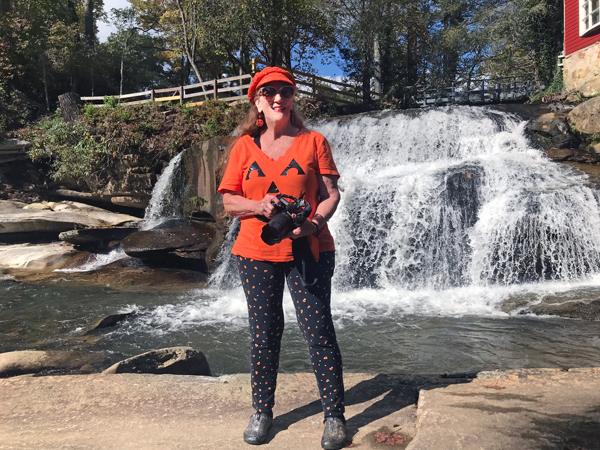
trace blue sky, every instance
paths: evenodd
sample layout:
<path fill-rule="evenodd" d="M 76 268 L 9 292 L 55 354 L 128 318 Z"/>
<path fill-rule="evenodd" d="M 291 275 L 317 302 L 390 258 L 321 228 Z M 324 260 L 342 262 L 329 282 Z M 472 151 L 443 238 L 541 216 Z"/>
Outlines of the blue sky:
<path fill-rule="evenodd" d="M 313 65 L 318 75 L 329 77 L 337 77 L 343 75 L 342 70 L 337 65 L 333 64 L 327 65 L 327 66 L 320 64 L 320 62 L 315 61 Z M 98 37 L 101 42 L 106 41 L 108 36 L 115 30 L 110 24 L 103 22 L 98 22 Z M 130 6 L 129 0 L 104 0 L 104 8 L 107 13 L 113 8 L 126 8 Z"/>

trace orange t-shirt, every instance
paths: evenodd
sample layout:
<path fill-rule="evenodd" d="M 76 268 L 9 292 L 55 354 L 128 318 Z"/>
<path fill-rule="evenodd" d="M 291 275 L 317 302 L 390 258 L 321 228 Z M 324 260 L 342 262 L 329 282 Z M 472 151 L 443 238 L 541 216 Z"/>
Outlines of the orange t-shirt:
<path fill-rule="evenodd" d="M 232 148 L 227 168 L 217 192 L 241 192 L 245 198 L 260 201 L 268 194 L 284 194 L 308 201 L 312 207 L 311 220 L 319 203 L 319 188 L 317 175 L 328 175 L 339 176 L 327 140 L 318 132 L 303 130 L 294 140 L 283 156 L 275 160 L 266 155 L 255 143 L 249 135 L 242 136 Z M 232 254 L 263 261 L 282 262 L 293 260 L 291 239 L 285 239 L 281 242 L 272 246 L 265 244 L 260 237 L 265 223 L 254 217 L 249 217 L 241 220 L 240 232 L 232 249 Z M 319 232 L 319 252 L 331 251 L 335 250 L 333 239 L 326 224 Z"/>

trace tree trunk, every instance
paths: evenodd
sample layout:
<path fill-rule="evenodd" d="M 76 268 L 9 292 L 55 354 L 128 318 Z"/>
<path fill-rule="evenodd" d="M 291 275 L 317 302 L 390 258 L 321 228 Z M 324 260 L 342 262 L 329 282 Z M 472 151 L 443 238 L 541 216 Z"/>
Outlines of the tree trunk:
<path fill-rule="evenodd" d="M 362 91 L 363 103 L 367 104 L 371 102 L 370 93 L 371 71 L 370 64 L 371 60 L 371 56 L 368 52 L 364 52 L 362 60 Z"/>
<path fill-rule="evenodd" d="M 42 68 L 43 81 L 45 97 L 46 107 L 47 110 L 50 111 L 49 99 L 47 83 L 47 73 L 44 56 L 45 55 L 41 54 L 40 57 Z"/>
<path fill-rule="evenodd" d="M 381 57 L 380 50 L 379 37 L 377 33 L 375 33 L 374 38 L 374 49 L 373 47 L 374 55 L 374 91 L 380 94 L 382 93 L 381 72 Z"/>
<path fill-rule="evenodd" d="M 194 70 L 195 74 L 197 78 L 197 82 L 199 83 L 203 81 L 201 75 L 200 77 L 200 72 L 194 60 L 194 56 L 190 50 L 190 47 L 188 39 L 188 30 L 187 23 L 181 0 L 177 0 L 177 5 L 179 10 L 182 23 L 184 38 L 185 49 L 187 56 L 189 62 Z"/>
<path fill-rule="evenodd" d="M 69 92 L 62 95 L 58 96 L 62 116 L 66 122 L 73 123 L 77 121 L 81 115 L 80 106 L 82 103 L 79 95 L 73 92 Z"/>
<path fill-rule="evenodd" d="M 94 24 L 93 7 L 93 0 L 86 0 L 85 7 L 85 14 L 84 18 L 85 22 L 85 32 L 87 44 L 90 50 L 93 50 L 95 42 Z"/>

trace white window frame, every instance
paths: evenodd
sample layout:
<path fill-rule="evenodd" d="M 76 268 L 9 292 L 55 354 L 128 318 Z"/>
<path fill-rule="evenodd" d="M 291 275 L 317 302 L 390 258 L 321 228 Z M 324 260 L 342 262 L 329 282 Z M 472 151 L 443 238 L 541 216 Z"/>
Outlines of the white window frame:
<path fill-rule="evenodd" d="M 579 0 L 579 19 L 580 28 L 579 33 L 580 37 L 584 37 L 594 33 L 595 32 L 600 31 L 600 0 Z M 591 11 L 592 4 L 595 3 L 595 9 Z M 592 18 L 597 20 L 592 24 Z"/>

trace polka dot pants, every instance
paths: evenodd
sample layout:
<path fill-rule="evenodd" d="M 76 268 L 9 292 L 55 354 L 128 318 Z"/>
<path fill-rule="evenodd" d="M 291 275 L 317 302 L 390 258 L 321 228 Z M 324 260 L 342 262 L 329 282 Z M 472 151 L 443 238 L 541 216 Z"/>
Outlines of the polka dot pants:
<path fill-rule="evenodd" d="M 253 406 L 257 411 L 272 414 L 279 361 L 281 339 L 284 328 L 284 317 L 282 305 L 284 283 L 286 279 L 295 306 L 298 324 L 308 347 L 311 361 L 316 377 L 325 417 L 342 416 L 344 412 L 344 392 L 341 355 L 336 339 L 330 308 L 331 279 L 333 275 L 335 263 L 335 252 L 325 252 L 320 254 L 319 263 L 319 280 L 308 289 L 303 286 L 300 275 L 293 262 L 282 262 L 276 263 L 237 257 L 238 266 L 248 305 L 249 321 L 252 341 L 250 358 Z"/>

